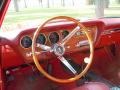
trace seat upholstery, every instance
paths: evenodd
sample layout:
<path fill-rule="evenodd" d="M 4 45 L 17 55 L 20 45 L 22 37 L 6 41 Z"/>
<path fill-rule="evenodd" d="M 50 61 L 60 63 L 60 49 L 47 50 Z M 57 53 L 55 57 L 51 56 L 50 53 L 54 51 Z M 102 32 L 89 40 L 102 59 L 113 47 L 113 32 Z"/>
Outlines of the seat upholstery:
<path fill-rule="evenodd" d="M 110 88 L 106 85 L 104 83 L 98 82 L 88 82 L 83 85 L 77 88 L 73 89 L 74 90 L 110 90 Z"/>

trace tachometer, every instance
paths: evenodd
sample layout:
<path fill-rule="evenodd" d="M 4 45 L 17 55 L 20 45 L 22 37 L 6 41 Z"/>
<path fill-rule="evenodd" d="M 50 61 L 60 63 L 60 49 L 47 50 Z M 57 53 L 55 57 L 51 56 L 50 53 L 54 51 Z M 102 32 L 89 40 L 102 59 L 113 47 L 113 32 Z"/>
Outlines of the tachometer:
<path fill-rule="evenodd" d="M 59 40 L 59 36 L 57 32 L 54 32 L 50 34 L 49 37 L 50 42 L 53 44 L 57 43 Z"/>
<path fill-rule="evenodd" d="M 39 34 L 36 40 L 36 43 L 43 44 L 45 44 L 46 40 L 46 38 L 44 34 Z"/>
<path fill-rule="evenodd" d="M 65 38 L 69 33 L 69 31 L 65 30 L 62 32 L 62 37 Z"/>
<path fill-rule="evenodd" d="M 21 43 L 22 47 L 27 48 L 31 47 L 32 43 L 32 39 L 28 36 L 24 36 L 21 40 Z"/>

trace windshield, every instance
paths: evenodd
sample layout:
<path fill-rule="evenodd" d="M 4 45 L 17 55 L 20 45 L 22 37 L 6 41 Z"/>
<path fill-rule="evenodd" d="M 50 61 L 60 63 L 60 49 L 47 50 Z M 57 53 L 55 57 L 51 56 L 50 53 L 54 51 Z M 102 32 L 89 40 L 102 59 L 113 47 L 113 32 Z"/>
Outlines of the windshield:
<path fill-rule="evenodd" d="M 33 0 L 11 0 L 10 6 L 6 16 L 3 24 L 2 27 L 3 30 L 11 30 L 11 26 L 13 31 L 13 28 L 16 29 L 16 27 L 23 27 L 20 25 L 28 25 L 30 26 L 39 24 L 39 23 L 52 17 L 59 16 L 69 16 L 82 20 L 90 19 L 94 18 L 98 18 L 103 16 L 104 17 L 119 17 L 120 15 L 120 0 Z M 102 12 L 103 11 L 105 12 Z"/>

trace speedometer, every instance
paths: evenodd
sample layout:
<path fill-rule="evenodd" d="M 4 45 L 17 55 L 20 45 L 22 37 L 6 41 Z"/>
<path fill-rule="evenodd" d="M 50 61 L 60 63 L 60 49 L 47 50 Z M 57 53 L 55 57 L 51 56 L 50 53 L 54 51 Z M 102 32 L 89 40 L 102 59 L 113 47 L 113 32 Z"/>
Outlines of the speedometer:
<path fill-rule="evenodd" d="M 50 42 L 53 44 L 57 43 L 59 40 L 59 36 L 57 32 L 54 32 L 50 34 L 49 37 Z"/>
<path fill-rule="evenodd" d="M 27 48 L 31 47 L 32 43 L 32 41 L 30 37 L 29 36 L 25 36 L 21 39 L 21 43 L 22 47 Z"/>
<path fill-rule="evenodd" d="M 46 38 L 44 34 L 39 34 L 36 40 L 36 43 L 43 44 L 45 44 L 46 40 Z"/>

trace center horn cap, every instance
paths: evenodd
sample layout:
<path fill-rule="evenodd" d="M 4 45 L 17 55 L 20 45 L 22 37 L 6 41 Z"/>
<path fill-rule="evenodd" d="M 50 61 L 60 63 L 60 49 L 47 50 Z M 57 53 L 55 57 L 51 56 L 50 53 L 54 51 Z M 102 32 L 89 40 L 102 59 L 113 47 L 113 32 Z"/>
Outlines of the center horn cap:
<path fill-rule="evenodd" d="M 65 49 L 64 46 L 63 46 L 56 44 L 55 43 L 53 50 L 55 54 L 55 55 L 60 56 L 61 56 L 65 53 Z"/>

